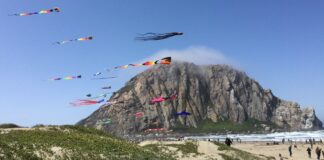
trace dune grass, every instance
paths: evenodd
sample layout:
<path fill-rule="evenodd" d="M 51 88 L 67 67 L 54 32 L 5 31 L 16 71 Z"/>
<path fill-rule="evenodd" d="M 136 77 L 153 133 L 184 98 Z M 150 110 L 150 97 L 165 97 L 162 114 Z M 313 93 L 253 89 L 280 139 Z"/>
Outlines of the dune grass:
<path fill-rule="evenodd" d="M 116 138 L 101 131 L 77 126 L 59 126 L 53 127 L 38 128 L 34 128 L 30 130 L 13 130 L 8 133 L 2 134 L 0 136 L 0 159 L 46 159 L 50 158 L 59 159 L 76 159 L 80 160 L 87 159 L 140 159 L 172 159 L 172 157 L 162 153 L 142 148 L 135 144 L 130 143 L 124 140 Z M 60 148 L 59 153 L 52 148 Z"/>

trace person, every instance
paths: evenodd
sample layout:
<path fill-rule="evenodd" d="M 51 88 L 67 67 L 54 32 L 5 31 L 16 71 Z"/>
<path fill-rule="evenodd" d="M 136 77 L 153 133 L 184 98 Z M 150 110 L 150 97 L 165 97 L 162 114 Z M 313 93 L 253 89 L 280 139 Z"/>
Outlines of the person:
<path fill-rule="evenodd" d="M 283 137 L 282 142 L 283 145 L 285 143 L 285 139 Z"/>
<path fill-rule="evenodd" d="M 292 146 L 291 144 L 288 148 L 289 154 L 291 158 L 292 156 Z"/>
<path fill-rule="evenodd" d="M 227 138 L 226 137 L 225 144 L 228 146 L 230 146 L 232 143 L 231 139 Z"/>
<path fill-rule="evenodd" d="M 281 154 L 279 152 L 279 160 L 283 160 L 283 158 Z"/>
<path fill-rule="evenodd" d="M 324 158 L 324 151 L 322 151 L 322 155 Z"/>
<path fill-rule="evenodd" d="M 317 159 L 320 160 L 321 153 L 321 149 L 318 147 L 316 147 L 315 152 L 317 156 Z"/>
<path fill-rule="evenodd" d="M 308 146 L 307 150 L 309 158 L 311 158 L 311 148 L 309 147 Z"/>

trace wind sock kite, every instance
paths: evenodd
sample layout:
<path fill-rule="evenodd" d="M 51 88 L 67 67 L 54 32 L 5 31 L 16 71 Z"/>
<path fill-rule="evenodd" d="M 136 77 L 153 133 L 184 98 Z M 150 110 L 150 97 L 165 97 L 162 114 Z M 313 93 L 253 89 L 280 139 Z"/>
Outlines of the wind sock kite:
<path fill-rule="evenodd" d="M 177 94 L 174 94 L 168 97 L 162 97 L 154 98 L 148 103 L 151 105 L 153 105 L 157 103 L 160 103 L 167 100 L 173 100 L 177 98 Z"/>
<path fill-rule="evenodd" d="M 87 97 L 91 97 L 92 98 L 87 99 L 90 100 L 96 99 L 99 98 L 103 98 L 101 97 L 106 98 L 108 94 L 111 94 L 109 93 L 104 93 L 102 94 L 97 95 L 99 96 L 92 97 L 91 96 L 92 96 L 90 93 L 90 96 L 87 95 Z"/>
<path fill-rule="evenodd" d="M 102 99 L 98 101 L 92 100 L 79 100 L 75 102 L 69 103 L 73 106 L 85 106 L 98 104 L 104 102 L 104 99 Z"/>
<path fill-rule="evenodd" d="M 93 40 L 94 37 L 93 36 L 89 36 L 89 37 L 80 38 L 68 40 L 60 41 L 53 43 L 55 44 L 62 45 L 66 43 L 80 41 L 88 41 Z"/>
<path fill-rule="evenodd" d="M 118 78 L 114 76 L 111 77 L 106 77 L 94 78 L 91 80 L 100 80 L 109 79 Z"/>
<path fill-rule="evenodd" d="M 59 77 L 48 79 L 53 81 L 64 80 L 69 80 L 76 79 L 80 79 L 83 77 L 80 75 L 76 76 L 72 76 L 62 77 L 64 78 Z"/>
<path fill-rule="evenodd" d="M 98 72 L 93 75 L 94 76 L 98 76 L 102 74 L 102 72 Z"/>
<path fill-rule="evenodd" d="M 52 9 L 43 10 L 36 12 L 19 13 L 13 14 L 8 16 L 29 16 L 39 14 L 46 14 L 54 12 L 58 12 L 62 11 L 58 8 L 56 7 Z"/>
<path fill-rule="evenodd" d="M 109 124 L 113 121 L 111 119 L 107 118 L 105 119 L 99 120 L 95 123 L 98 125 L 107 124 Z"/>
<path fill-rule="evenodd" d="M 130 66 L 134 67 L 143 66 L 152 66 L 158 64 L 167 64 L 165 65 L 171 64 L 171 57 L 166 57 L 159 60 L 153 61 L 148 61 L 141 64 L 130 64 L 121 66 L 113 67 L 116 69 L 121 68 L 125 69 L 129 67 Z"/>
<path fill-rule="evenodd" d="M 175 36 L 179 35 L 183 35 L 183 33 L 181 32 L 170 32 L 168 33 L 149 33 L 141 34 L 141 36 L 135 38 L 135 40 L 145 41 L 156 40 L 161 40 L 169 38 Z"/>
<path fill-rule="evenodd" d="M 147 129 L 146 128 L 145 133 L 152 132 L 158 132 L 167 131 L 167 129 L 165 128 L 150 128 L 152 129 Z"/>
<path fill-rule="evenodd" d="M 191 115 L 191 113 L 184 111 L 180 112 L 174 114 L 177 116 L 186 116 Z"/>
<path fill-rule="evenodd" d="M 111 86 L 105 86 L 107 87 L 102 87 L 102 89 L 111 89 Z"/>
<path fill-rule="evenodd" d="M 140 118 L 145 114 L 142 112 L 137 112 L 134 114 L 136 118 Z"/>

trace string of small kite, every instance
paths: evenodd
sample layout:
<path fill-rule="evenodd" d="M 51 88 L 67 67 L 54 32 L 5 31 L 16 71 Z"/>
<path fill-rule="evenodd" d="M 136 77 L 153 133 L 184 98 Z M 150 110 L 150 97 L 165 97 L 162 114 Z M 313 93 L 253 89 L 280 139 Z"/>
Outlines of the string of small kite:
<path fill-rule="evenodd" d="M 181 32 L 156 33 L 149 32 L 150 33 L 141 34 L 137 37 L 135 37 L 135 40 L 144 41 L 154 41 L 166 39 L 171 37 L 183 35 L 183 33 Z M 106 93 L 100 94 L 96 96 L 92 96 L 90 93 L 85 96 L 89 99 L 82 99 L 69 103 L 73 106 L 85 106 L 99 104 L 105 102 L 105 98 L 111 93 Z M 171 64 L 171 57 L 166 57 L 161 59 L 153 61 L 147 61 L 143 63 L 137 64 L 129 64 L 121 66 L 117 66 L 112 69 L 125 69 L 131 67 L 147 66 L 151 66 L 159 64 L 166 65 Z M 35 12 L 30 12 L 16 13 L 8 16 L 24 16 L 39 15 L 53 13 L 57 12 L 61 12 L 61 8 L 56 7 L 55 8 L 42 10 Z M 72 42 L 85 41 L 90 41 L 94 39 L 93 35 L 92 36 L 73 39 L 54 42 L 53 44 L 61 45 Z M 169 101 L 173 100 L 177 98 L 177 94 L 174 94 L 167 97 L 160 97 L 154 98 L 148 103 L 152 105 L 165 101 Z M 76 76 L 57 77 L 51 78 L 48 80 L 55 81 L 79 79 L 82 78 L 81 74 Z M 96 78 L 92 78 L 92 80 L 102 80 L 107 79 L 118 78 L 113 76 L 107 77 L 97 77 L 103 74 L 102 72 L 98 72 L 92 75 Z M 146 133 L 151 132 L 157 132 L 168 131 L 164 128 L 153 128 L 151 129 L 146 129 L 145 131 Z M 96 124 L 102 125 L 105 124 L 109 124 L 113 121 L 109 118 L 105 118 L 107 119 L 98 120 Z M 180 116 L 187 116 L 192 114 L 183 110 L 182 112 L 178 112 L 173 115 Z M 120 103 L 125 103 L 122 101 L 107 101 L 105 104 L 108 106 Z M 144 112 L 137 112 L 133 115 L 137 118 L 140 118 L 144 116 Z M 100 89 L 105 90 L 113 88 L 110 86 L 105 86 Z M 106 69 L 106 71 L 110 72 L 110 69 Z M 100 98 L 100 100 L 95 100 Z"/>

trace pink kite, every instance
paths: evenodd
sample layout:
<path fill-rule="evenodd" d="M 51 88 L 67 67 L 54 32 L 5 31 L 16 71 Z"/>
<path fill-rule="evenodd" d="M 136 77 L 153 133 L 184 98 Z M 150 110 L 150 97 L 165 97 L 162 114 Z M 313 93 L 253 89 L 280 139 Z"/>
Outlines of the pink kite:
<path fill-rule="evenodd" d="M 149 103 L 149 104 L 154 105 L 154 104 L 162 102 L 168 100 L 173 100 L 177 98 L 177 94 L 174 94 L 168 97 L 163 97 L 153 98 Z"/>
<path fill-rule="evenodd" d="M 104 102 L 104 99 L 102 99 L 98 101 L 92 100 L 79 100 L 75 102 L 69 103 L 73 106 L 85 106 L 98 104 Z"/>
<path fill-rule="evenodd" d="M 140 118 L 145 114 L 142 112 L 138 112 L 134 114 L 136 118 Z"/>

